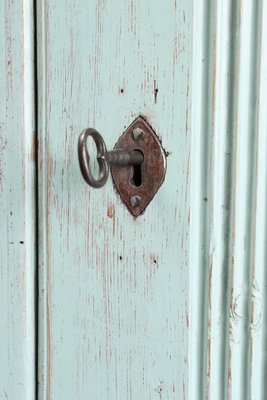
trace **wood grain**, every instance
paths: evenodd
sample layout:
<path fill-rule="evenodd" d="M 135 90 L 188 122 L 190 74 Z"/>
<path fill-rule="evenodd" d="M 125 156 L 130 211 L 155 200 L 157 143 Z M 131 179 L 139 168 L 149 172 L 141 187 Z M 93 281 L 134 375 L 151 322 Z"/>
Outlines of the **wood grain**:
<path fill-rule="evenodd" d="M 239 0 L 235 2 L 217 0 L 213 2 L 195 1 L 194 25 L 192 91 L 192 136 L 190 250 L 190 276 L 189 395 L 189 399 L 266 399 L 266 295 L 267 291 L 266 258 L 267 222 L 266 205 L 267 143 L 266 106 L 266 64 L 267 60 L 264 39 L 266 32 L 266 1 Z"/>
<path fill-rule="evenodd" d="M 36 138 L 34 120 L 34 97 L 33 86 L 34 82 L 33 43 L 33 17 L 32 2 L 27 0 L 19 1 L 4 0 L 0 4 L 0 62 L 1 68 L 0 91 L 1 95 L 0 118 L 0 236 L 1 240 L 0 261 L 0 331 L 1 335 L 0 348 L 0 399 L 35 400 L 35 265 L 36 261 L 35 218 L 35 146 Z"/>
<path fill-rule="evenodd" d="M 265 400 L 267 391 L 266 378 L 267 277 L 266 272 L 267 212 L 266 206 L 267 114 L 267 58 L 265 42 L 267 23 L 266 0 L 165 1 L 137 0 L 112 2 L 108 0 L 91 1 L 43 0 L 39 5 L 38 13 L 40 181 L 40 302 L 39 399 L 130 399 L 134 400 L 161 399 L 219 400 L 232 399 Z M 99 130 L 111 149 L 121 134 L 138 115 L 142 115 L 157 132 L 168 154 L 166 180 L 144 214 L 136 219 L 131 216 L 114 191 L 111 180 L 102 190 L 96 191 L 86 186 L 80 174 L 77 157 L 77 138 L 82 129 L 91 126 Z"/>
<path fill-rule="evenodd" d="M 42 214 L 40 232 L 40 337 L 39 360 L 40 399 L 140 399 L 187 399 L 188 384 L 188 260 L 190 144 L 190 108 L 192 37 L 192 1 L 118 1 L 115 6 L 111 0 L 92 1 L 44 0 L 39 3 L 38 20 L 40 154 L 40 209 Z M 128 125 L 140 114 L 145 117 L 162 140 L 164 148 L 169 152 L 165 182 L 143 215 L 134 220 L 113 189 L 111 179 L 102 190 L 93 190 L 84 183 L 79 169 L 77 157 L 77 138 L 82 129 L 93 125 L 103 136 L 110 149 Z"/>

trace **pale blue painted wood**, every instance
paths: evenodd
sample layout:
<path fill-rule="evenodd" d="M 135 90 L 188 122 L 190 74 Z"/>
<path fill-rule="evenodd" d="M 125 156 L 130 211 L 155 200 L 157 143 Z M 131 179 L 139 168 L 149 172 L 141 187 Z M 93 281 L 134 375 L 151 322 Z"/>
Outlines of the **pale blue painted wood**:
<path fill-rule="evenodd" d="M 0 62 L 1 68 L 0 91 L 1 95 L 0 114 L 0 268 L 0 400 L 35 400 L 35 331 L 34 316 L 35 304 L 34 291 L 36 242 L 35 237 L 35 144 L 33 95 L 33 23 L 32 2 L 27 0 L 19 1 L 4 0 L 0 2 Z"/>
<path fill-rule="evenodd" d="M 189 206 L 190 130 L 190 105 L 192 46 L 192 3 L 188 1 L 125 1 L 45 0 L 39 3 L 38 15 L 40 158 L 40 272 L 40 336 L 39 361 L 40 399 L 119 399 L 187 399 L 188 385 L 188 236 L 190 216 Z M 86 185 L 80 173 L 77 156 L 77 138 L 82 129 L 89 126 L 97 127 L 111 148 L 123 131 L 141 112 L 162 139 L 163 145 L 169 153 L 165 182 L 143 216 L 135 220 L 129 213 L 113 189 L 111 180 L 102 190 L 93 190 Z"/>
<path fill-rule="evenodd" d="M 264 400 L 267 395 L 266 377 L 267 335 L 266 326 L 267 304 L 266 300 L 267 286 L 266 263 L 267 223 L 267 184 L 267 119 L 266 115 L 267 57 L 265 40 L 267 25 L 267 2 L 250 0 L 205 2 L 196 0 L 194 4 L 194 23 L 192 89 L 192 136 L 190 248 L 190 274 L 189 399 L 242 399 Z"/>
<path fill-rule="evenodd" d="M 159 1 L 100 1 L 42 0 L 38 9 L 40 160 L 40 302 L 39 399 L 131 399 L 135 400 L 160 399 L 241 399 L 261 400 L 266 398 L 266 368 L 267 284 L 266 265 L 267 217 L 266 199 L 267 121 L 267 58 L 265 42 L 267 23 L 267 1 Z M 101 131 L 110 149 L 124 130 L 140 112 L 145 116 L 162 139 L 163 145 L 168 152 L 166 181 L 142 217 L 134 220 L 119 199 L 110 182 L 101 191 L 90 189 L 81 178 L 77 158 L 77 138 L 82 129 L 91 125 Z"/>

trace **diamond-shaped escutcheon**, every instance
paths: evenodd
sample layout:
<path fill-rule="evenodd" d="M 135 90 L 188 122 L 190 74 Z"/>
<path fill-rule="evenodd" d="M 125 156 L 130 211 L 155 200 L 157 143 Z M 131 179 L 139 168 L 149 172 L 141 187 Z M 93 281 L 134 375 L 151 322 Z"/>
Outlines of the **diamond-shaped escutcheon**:
<path fill-rule="evenodd" d="M 143 155 L 143 163 L 140 165 L 133 165 L 122 168 L 114 166 L 111 168 L 113 180 L 116 188 L 123 201 L 132 214 L 137 217 L 143 212 L 151 201 L 162 184 L 164 180 L 166 169 L 166 158 L 165 153 L 157 136 L 150 125 L 140 115 L 126 130 L 119 139 L 114 148 L 115 149 L 123 149 L 129 152 L 139 150 Z"/>

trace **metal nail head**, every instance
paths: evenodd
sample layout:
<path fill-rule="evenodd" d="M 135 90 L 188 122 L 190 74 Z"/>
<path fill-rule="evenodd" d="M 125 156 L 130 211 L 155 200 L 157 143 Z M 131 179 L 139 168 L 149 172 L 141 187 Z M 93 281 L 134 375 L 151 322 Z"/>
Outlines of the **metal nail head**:
<path fill-rule="evenodd" d="M 135 128 L 133 131 L 133 136 L 135 140 L 137 140 L 143 137 L 144 133 L 144 131 L 140 128 Z"/>
<path fill-rule="evenodd" d="M 130 203 L 132 207 L 134 207 L 138 206 L 141 202 L 141 197 L 137 195 L 133 196 L 130 199 Z"/>

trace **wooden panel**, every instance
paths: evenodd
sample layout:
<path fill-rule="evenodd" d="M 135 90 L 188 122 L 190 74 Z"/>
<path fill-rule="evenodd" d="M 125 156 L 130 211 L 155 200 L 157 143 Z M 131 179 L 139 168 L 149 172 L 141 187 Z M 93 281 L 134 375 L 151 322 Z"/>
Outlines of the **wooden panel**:
<path fill-rule="evenodd" d="M 267 89 L 267 56 L 265 42 L 267 24 L 267 0 L 210 1 L 194 0 L 193 5 L 185 1 L 118 1 L 115 9 L 110 1 L 63 1 L 45 0 L 39 10 L 40 144 L 40 168 L 42 175 L 40 183 L 40 206 L 42 213 L 40 236 L 41 271 L 40 282 L 40 398 L 117 399 L 265 399 L 267 390 L 266 379 L 267 276 L 266 271 L 267 215 L 266 203 L 267 157 L 267 119 L 266 115 Z M 110 183 L 100 191 L 91 190 L 82 181 L 77 160 L 77 139 L 81 129 L 91 125 L 100 130 L 110 148 L 122 132 L 141 112 L 160 136 L 169 155 L 165 182 L 144 215 L 134 220 L 119 200 Z"/>
<path fill-rule="evenodd" d="M 33 23 L 32 2 L 27 0 L 21 1 L 4 0 L 0 4 L 0 61 L 1 69 L 0 90 L 1 96 L 0 119 L 0 235 L 1 239 L 0 262 L 0 330 L 1 334 L 0 349 L 0 399 L 35 400 L 35 336 L 34 313 L 35 243 L 35 147 L 33 79 Z"/>
<path fill-rule="evenodd" d="M 179 0 L 155 1 L 95 0 L 44 0 L 38 3 L 38 42 L 40 173 L 40 304 L 39 393 L 40 399 L 141 399 L 180 399 L 188 397 L 188 261 L 189 248 L 188 238 L 190 215 L 189 209 L 190 193 L 189 181 L 190 155 L 190 119 L 192 8 L 191 1 Z M 77 138 L 82 129 L 88 126 L 96 127 L 104 137 L 109 148 L 113 146 L 123 131 L 139 114 L 143 115 L 158 133 L 168 153 L 166 180 L 153 201 L 141 217 L 134 219 L 117 196 L 110 181 L 102 190 L 93 190 L 86 185 L 79 170 L 77 155 Z"/>
<path fill-rule="evenodd" d="M 267 282 L 266 269 L 267 217 L 266 211 L 267 143 L 267 129 L 266 120 L 267 58 L 265 41 L 267 24 L 266 0 L 257 2 L 250 0 L 236 2 L 216 0 L 212 2 L 195 1 L 197 11 L 194 15 L 194 43 L 192 101 L 192 141 L 191 212 L 190 235 L 192 246 L 190 250 L 190 328 L 189 353 L 190 399 L 266 399 L 266 390 L 266 304 Z"/>

